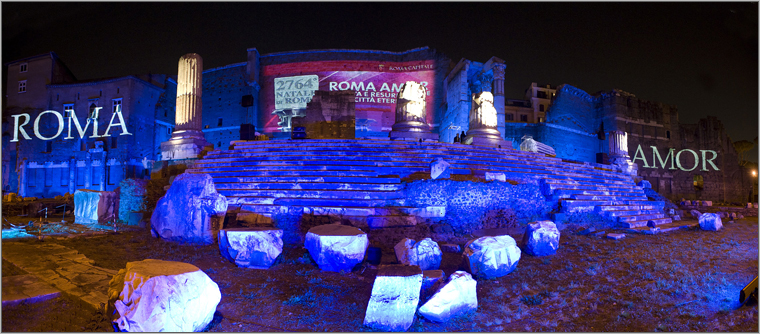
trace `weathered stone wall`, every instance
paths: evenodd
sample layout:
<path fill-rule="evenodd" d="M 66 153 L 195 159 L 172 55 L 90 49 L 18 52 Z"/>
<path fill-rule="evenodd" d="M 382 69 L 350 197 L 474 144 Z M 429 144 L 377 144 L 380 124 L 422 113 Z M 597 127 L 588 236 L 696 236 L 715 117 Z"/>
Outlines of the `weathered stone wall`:
<path fill-rule="evenodd" d="M 439 141 L 444 142 L 452 143 L 455 137 L 463 131 L 466 132 L 469 128 L 469 115 L 471 100 L 468 87 L 467 74 L 471 62 L 463 59 L 453 70 L 446 79 L 446 107 L 442 114 L 439 137 Z"/>
<path fill-rule="evenodd" d="M 446 218 L 454 230 L 479 229 L 487 217 L 495 211 L 500 210 L 513 213 L 516 219 L 523 223 L 528 221 L 546 217 L 551 209 L 537 185 L 529 184 L 523 184 L 513 185 L 509 183 L 496 181 L 490 182 L 456 181 L 448 180 L 421 180 L 405 184 L 405 193 L 409 205 L 418 207 L 429 206 L 446 206 Z"/>

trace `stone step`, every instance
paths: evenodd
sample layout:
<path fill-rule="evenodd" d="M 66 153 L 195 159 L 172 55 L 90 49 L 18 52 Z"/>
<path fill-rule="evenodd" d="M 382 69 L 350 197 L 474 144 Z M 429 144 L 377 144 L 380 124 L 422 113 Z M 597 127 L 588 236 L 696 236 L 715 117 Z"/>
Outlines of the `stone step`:
<path fill-rule="evenodd" d="M 614 212 L 630 210 L 653 210 L 656 208 L 651 205 L 600 205 L 596 207 L 597 211 L 598 212 L 612 211 Z"/>
<path fill-rule="evenodd" d="M 189 169 L 185 171 L 189 173 L 208 173 L 213 177 L 226 176 L 249 177 L 327 177 L 331 176 L 336 177 L 375 177 L 379 176 L 377 172 L 371 171 L 338 171 L 334 170 L 324 171 L 316 171 L 312 170 L 308 171 L 302 171 L 297 169 L 272 171 L 265 169 L 252 169 L 244 167 L 234 168 L 236 167 L 230 167 L 225 170 Z M 230 172 L 234 174 L 221 174 L 224 172 Z M 213 173 L 221 173 L 219 174 L 211 174 Z"/>
<path fill-rule="evenodd" d="M 386 184 L 364 183 L 328 182 L 301 182 L 287 183 L 275 182 L 217 183 L 215 179 L 215 185 L 217 190 L 236 190 L 240 191 L 249 190 L 336 190 L 365 191 L 396 191 L 401 190 L 405 187 L 400 184 Z"/>
<path fill-rule="evenodd" d="M 649 201 L 639 200 L 574 200 L 560 200 L 561 212 L 565 212 L 570 213 L 576 212 L 595 211 L 596 206 L 636 205 L 644 205 Z"/>
<path fill-rule="evenodd" d="M 587 195 L 578 194 L 570 196 L 572 200 L 587 200 L 591 201 L 596 200 L 605 200 L 616 201 L 625 200 L 629 201 L 642 200 L 647 200 L 646 196 L 642 195 L 621 196 L 609 195 Z"/>
<path fill-rule="evenodd" d="M 659 214 L 660 212 L 653 208 L 648 210 L 623 210 L 605 211 L 599 212 L 607 217 L 615 218 L 623 216 L 649 215 L 650 214 Z"/>
<path fill-rule="evenodd" d="M 244 190 L 230 189 L 232 190 L 220 189 L 217 191 L 226 197 L 238 197 L 247 196 L 264 197 L 287 198 L 299 198 L 304 199 L 308 198 L 329 199 L 377 199 L 381 200 L 390 199 L 398 199 L 403 198 L 403 193 L 396 191 L 364 191 L 342 190 L 319 190 L 297 189 L 267 190 L 256 189 Z"/>
<path fill-rule="evenodd" d="M 660 219 L 665 217 L 665 214 L 659 213 L 652 213 L 648 214 L 641 214 L 625 216 L 617 216 L 618 222 L 629 222 Z"/>
<path fill-rule="evenodd" d="M 648 221 L 654 221 L 655 225 L 657 226 L 659 225 L 672 223 L 672 219 L 670 218 L 661 218 L 657 219 L 652 219 L 636 221 L 624 222 L 619 223 L 621 227 L 626 228 L 631 228 L 642 227 L 647 226 Z"/>
<path fill-rule="evenodd" d="M 342 199 L 320 198 L 277 197 L 268 197 L 273 200 L 269 201 L 263 200 L 261 196 L 231 196 L 227 198 L 228 204 L 232 206 L 249 205 L 281 205 L 304 206 L 310 205 L 334 207 L 369 207 L 367 208 L 380 207 L 404 206 L 406 200 L 402 199 Z"/>
<path fill-rule="evenodd" d="M 212 175 L 215 184 L 226 183 L 329 183 L 338 182 L 342 183 L 373 184 L 400 184 L 400 178 L 396 177 L 360 177 L 338 176 L 299 176 L 295 177 L 291 176 L 273 176 L 251 177 L 229 177 Z"/>
<path fill-rule="evenodd" d="M 558 199 L 559 198 L 567 198 L 582 199 L 580 198 L 573 198 L 579 196 L 608 196 L 631 197 L 640 197 L 645 195 L 641 189 L 628 189 L 628 191 L 622 189 L 614 191 L 606 190 L 591 190 L 569 189 L 558 189 L 554 191 L 553 196 Z"/>
<path fill-rule="evenodd" d="M 527 169 L 535 169 L 550 172 L 566 172 L 571 171 L 591 175 L 598 175 L 608 179 L 624 179 L 625 176 L 612 172 L 599 169 L 568 166 L 562 166 L 565 168 L 557 168 L 556 163 L 546 164 L 526 164 L 527 161 L 503 157 L 496 159 L 486 159 L 482 157 L 455 157 L 438 154 L 417 154 L 385 153 L 381 156 L 364 154 L 360 152 L 353 152 L 342 154 L 338 152 L 326 151 L 319 155 L 312 155 L 299 152 L 291 152 L 287 155 L 279 155 L 265 154 L 234 158 L 206 158 L 196 165 L 201 168 L 210 168 L 226 166 L 244 166 L 250 163 L 258 163 L 265 161 L 297 161 L 330 161 L 334 160 L 351 161 L 399 162 L 405 165 L 418 164 L 426 167 L 434 158 L 441 157 L 454 165 L 459 164 L 481 166 L 500 166 Z"/>
<path fill-rule="evenodd" d="M 372 207 L 362 206 L 312 205 L 295 205 L 291 206 L 279 205 L 256 205 L 244 204 L 240 206 L 241 212 L 246 212 L 259 213 L 269 215 L 287 211 L 288 207 L 296 207 L 303 210 L 303 214 L 349 216 L 361 217 L 376 216 L 385 216 L 410 215 L 425 218 L 430 218 L 443 217 L 445 214 L 445 206 L 434 206 L 419 208 L 400 205 L 396 206 Z"/>
<path fill-rule="evenodd" d="M 632 182 L 629 184 L 610 184 L 594 183 L 571 181 L 566 181 L 546 178 L 544 182 L 543 191 L 549 194 L 559 190 L 581 190 L 588 191 L 586 190 L 597 191 L 618 191 L 636 189 L 643 191 L 641 188 L 637 188 Z"/>

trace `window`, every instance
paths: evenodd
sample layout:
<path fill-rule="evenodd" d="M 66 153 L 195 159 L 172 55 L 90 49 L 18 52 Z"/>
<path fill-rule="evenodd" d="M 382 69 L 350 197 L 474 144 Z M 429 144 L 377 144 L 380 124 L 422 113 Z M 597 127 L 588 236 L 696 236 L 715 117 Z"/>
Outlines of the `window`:
<path fill-rule="evenodd" d="M 51 153 L 52 151 L 52 141 L 46 141 L 46 151 L 44 152 L 48 153 Z"/>
<path fill-rule="evenodd" d="M 173 128 L 169 127 L 167 129 L 167 134 L 171 135 L 170 134 L 172 133 L 172 129 Z"/>
<path fill-rule="evenodd" d="M 694 175 L 693 178 L 693 184 L 694 188 L 696 191 L 700 191 L 704 189 L 703 175 Z"/>
<path fill-rule="evenodd" d="M 539 123 L 544 122 L 544 121 L 543 117 L 538 117 L 538 121 Z"/>
<path fill-rule="evenodd" d="M 27 186 L 30 187 L 36 187 L 36 178 L 37 174 L 36 173 L 38 169 L 28 169 L 27 172 Z"/>
<path fill-rule="evenodd" d="M 221 147 L 222 142 L 220 140 L 217 145 L 217 147 Z"/>
<path fill-rule="evenodd" d="M 117 88 L 117 92 L 116 92 L 118 95 L 120 90 L 118 86 Z"/>
<path fill-rule="evenodd" d="M 168 117 L 168 110 L 165 109 L 164 112 L 164 117 Z"/>
<path fill-rule="evenodd" d="M 514 119 L 514 115 L 512 114 L 506 114 L 506 120 L 509 121 L 513 121 Z"/>
<path fill-rule="evenodd" d="M 26 85 L 27 81 L 25 80 L 23 80 L 18 82 L 18 93 L 22 93 L 26 92 Z"/>
<path fill-rule="evenodd" d="M 97 104 L 98 100 L 96 99 L 94 99 L 89 101 L 89 118 L 97 118 L 98 115 L 96 114 L 97 108 Z"/>
<path fill-rule="evenodd" d="M 219 118 L 218 121 L 218 126 L 222 126 L 223 124 L 223 118 Z"/>
<path fill-rule="evenodd" d="M 18 72 L 22 73 L 27 72 L 28 68 L 28 63 L 21 63 L 19 69 L 21 70 Z"/>
<path fill-rule="evenodd" d="M 76 178 L 76 182 L 77 186 L 84 186 L 86 169 L 85 167 L 77 167 L 76 170 L 77 174 Z"/>
<path fill-rule="evenodd" d="M 86 141 L 84 139 L 80 139 L 80 151 L 86 151 Z"/>
<path fill-rule="evenodd" d="M 57 94 L 56 97 L 56 101 L 59 101 L 60 96 L 59 95 L 61 94 Z"/>
<path fill-rule="evenodd" d="M 528 121 L 527 116 L 528 115 L 520 115 L 520 121 L 522 122 L 526 122 Z"/>
<path fill-rule="evenodd" d="M 122 98 L 112 99 L 112 113 L 115 113 L 122 110 Z"/>
<path fill-rule="evenodd" d="M 69 174 L 68 169 L 61 169 L 60 178 L 60 185 L 63 186 L 68 186 L 69 182 Z"/>
<path fill-rule="evenodd" d="M 666 131 L 666 136 L 669 140 L 670 138 L 670 131 Z"/>
<path fill-rule="evenodd" d="M 75 116 L 74 109 L 74 104 L 64 104 L 63 107 L 64 113 L 64 117 L 68 118 L 69 117 Z"/>
<path fill-rule="evenodd" d="M 539 110 L 540 112 L 544 112 L 545 110 L 545 108 L 543 104 L 540 104 L 539 106 Z"/>
<path fill-rule="evenodd" d="M 111 148 L 115 149 L 116 147 L 117 149 L 117 138 L 119 137 L 111 137 Z"/>

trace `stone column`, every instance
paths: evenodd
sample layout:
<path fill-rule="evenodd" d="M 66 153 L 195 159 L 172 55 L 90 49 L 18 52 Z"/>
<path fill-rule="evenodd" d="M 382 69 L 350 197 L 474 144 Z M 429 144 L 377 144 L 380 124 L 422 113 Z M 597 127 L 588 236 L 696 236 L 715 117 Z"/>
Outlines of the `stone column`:
<path fill-rule="evenodd" d="M 175 128 L 169 141 L 161 143 L 162 160 L 192 159 L 201 156 L 204 150 L 210 150 L 214 147 L 206 141 L 202 132 L 202 72 L 203 68 L 202 59 L 198 54 L 191 53 L 183 56 L 179 59 L 177 93 L 175 119 Z"/>
<path fill-rule="evenodd" d="M 26 197 L 27 189 L 27 172 L 28 168 L 27 165 L 27 161 L 24 157 L 20 163 L 20 172 L 19 191 L 18 196 L 22 197 Z"/>
<path fill-rule="evenodd" d="M 72 157 L 69 162 L 69 179 L 68 192 L 73 195 L 75 193 L 76 187 L 76 172 L 77 164 L 75 158 Z"/>
<path fill-rule="evenodd" d="M 493 100 L 494 106 L 497 111 L 497 129 L 502 135 L 505 130 L 505 96 L 504 92 L 505 70 L 506 65 L 502 64 L 495 64 L 493 68 Z"/>
<path fill-rule="evenodd" d="M 471 109 L 469 115 L 469 128 L 463 141 L 464 144 L 468 144 L 493 147 L 500 146 L 503 148 L 511 148 L 511 142 L 503 140 L 501 134 L 497 128 L 498 123 L 497 120 L 498 115 L 493 103 L 493 96 L 491 92 L 484 91 L 477 94 L 473 94 Z"/>
<path fill-rule="evenodd" d="M 438 141 L 438 135 L 432 133 L 426 119 L 426 90 L 424 86 L 414 81 L 407 81 L 401 88 L 397 97 L 395 116 L 395 122 L 389 135 L 391 140 L 410 140 L 417 141 L 421 139 L 424 141 Z"/>
<path fill-rule="evenodd" d="M 637 176 L 638 165 L 632 162 L 628 153 L 627 136 L 627 132 L 617 130 L 608 132 L 609 158 L 610 165 L 616 165 L 622 168 L 623 172 L 627 173 L 633 177 Z"/>

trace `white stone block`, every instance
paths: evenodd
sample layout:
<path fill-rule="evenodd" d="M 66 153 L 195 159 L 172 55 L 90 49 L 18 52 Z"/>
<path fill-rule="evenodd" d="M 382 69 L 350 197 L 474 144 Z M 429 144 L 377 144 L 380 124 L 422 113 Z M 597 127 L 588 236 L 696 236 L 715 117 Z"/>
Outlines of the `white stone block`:
<path fill-rule="evenodd" d="M 105 191 L 99 191 L 84 189 L 80 189 L 75 192 L 74 199 L 74 208 L 75 222 L 82 224 L 94 224 L 99 222 L 103 222 L 111 221 L 117 218 L 116 213 L 118 206 L 118 198 L 115 192 Z"/>
<path fill-rule="evenodd" d="M 432 179 L 443 178 L 450 178 L 450 168 L 451 164 L 439 157 L 430 163 L 430 171 Z"/>
<path fill-rule="evenodd" d="M 311 228 L 307 233 L 305 239 L 305 247 L 318 265 L 321 270 L 330 271 L 349 271 L 357 264 L 363 260 L 369 244 L 366 233 L 357 228 L 350 226 L 335 224 L 321 225 Z"/>
<path fill-rule="evenodd" d="M 431 321 L 440 322 L 445 322 L 456 316 L 467 312 L 476 310 L 478 305 L 477 296 L 477 283 L 468 272 L 461 271 L 457 271 L 450 276 L 448 281 L 419 309 L 420 314 Z"/>
<path fill-rule="evenodd" d="M 559 246 L 560 233 L 553 221 L 545 220 L 531 223 L 527 225 L 523 237 L 523 243 L 525 247 L 525 251 L 529 254 L 536 256 L 543 256 L 555 254 Z"/>
<path fill-rule="evenodd" d="M 521 251 L 512 237 L 507 235 L 502 235 L 498 236 L 485 236 L 471 240 L 465 245 L 463 254 L 466 266 L 473 276 L 485 278 L 487 279 L 504 276 L 512 272 L 516 267 L 521 255 Z"/>
<path fill-rule="evenodd" d="M 437 243 L 430 238 L 426 238 L 418 242 L 408 238 L 403 238 L 394 248 L 395 253 L 399 262 L 406 265 L 414 265 L 418 266 L 423 270 L 438 269 L 442 260 L 442 253 Z"/>
<path fill-rule="evenodd" d="M 699 216 L 699 225 L 702 230 L 717 231 L 723 227 L 721 219 L 719 215 L 715 213 L 705 213 Z"/>
<path fill-rule="evenodd" d="M 422 270 L 416 266 L 394 265 L 381 266 L 373 284 L 371 295 L 366 311 L 363 325 L 382 331 L 405 331 L 412 325 L 419 300 L 423 277 Z"/>
<path fill-rule="evenodd" d="M 497 181 L 506 182 L 506 177 L 504 173 L 488 172 L 486 172 L 485 175 L 486 181 L 490 181 L 494 180 Z"/>
<path fill-rule="evenodd" d="M 282 253 L 283 245 L 282 236 L 284 232 L 280 229 L 265 227 L 250 227 L 248 228 L 239 228 L 223 229 L 219 231 L 219 247 L 223 256 L 240 267 L 259 269 L 267 269 L 273 264 L 278 256 Z"/>
<path fill-rule="evenodd" d="M 109 299 L 113 301 L 119 317 L 116 322 L 120 330 L 134 332 L 195 332 L 203 330 L 212 320 L 217 306 L 221 299 L 221 295 L 218 285 L 214 282 L 200 269 L 188 263 L 148 259 L 141 261 L 127 263 L 126 269 L 122 269 L 109 283 Z"/>
<path fill-rule="evenodd" d="M 227 209 L 227 201 L 225 197 L 217 192 L 210 174 L 199 174 L 183 173 L 175 178 L 166 194 L 159 200 L 151 217 L 151 233 L 155 236 L 167 240 L 183 243 L 207 245 L 213 243 L 215 235 L 221 228 Z"/>
<path fill-rule="evenodd" d="M 703 201 L 702 204 L 704 206 L 712 206 L 712 201 Z"/>

